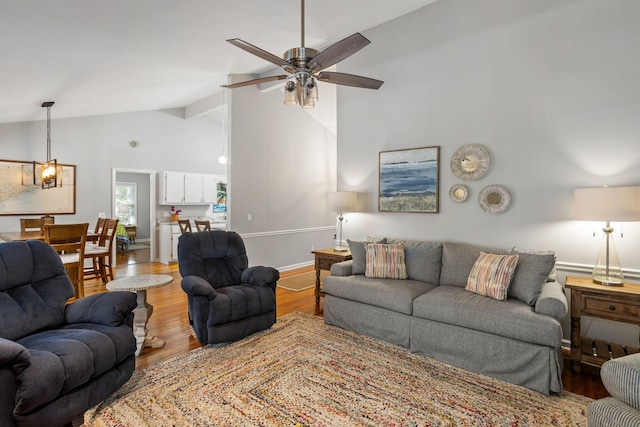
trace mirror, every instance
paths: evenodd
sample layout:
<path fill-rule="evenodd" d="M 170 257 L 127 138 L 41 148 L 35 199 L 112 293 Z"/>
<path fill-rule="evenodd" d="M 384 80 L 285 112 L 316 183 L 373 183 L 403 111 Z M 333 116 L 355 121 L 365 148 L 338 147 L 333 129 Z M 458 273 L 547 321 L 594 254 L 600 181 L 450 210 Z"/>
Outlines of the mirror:
<path fill-rule="evenodd" d="M 455 202 L 459 203 L 464 201 L 467 199 L 469 191 L 465 185 L 460 184 L 456 184 L 451 187 L 449 191 L 450 198 Z"/>
<path fill-rule="evenodd" d="M 458 148 L 451 158 L 450 167 L 455 176 L 463 180 L 470 181 L 479 179 L 488 171 L 491 161 L 488 150 L 480 144 L 470 144 Z"/>
<path fill-rule="evenodd" d="M 484 188 L 480 191 L 478 201 L 483 210 L 491 214 L 497 214 L 505 212 L 509 207 L 511 203 L 511 195 L 509 191 L 505 186 L 499 185 L 491 185 Z"/>

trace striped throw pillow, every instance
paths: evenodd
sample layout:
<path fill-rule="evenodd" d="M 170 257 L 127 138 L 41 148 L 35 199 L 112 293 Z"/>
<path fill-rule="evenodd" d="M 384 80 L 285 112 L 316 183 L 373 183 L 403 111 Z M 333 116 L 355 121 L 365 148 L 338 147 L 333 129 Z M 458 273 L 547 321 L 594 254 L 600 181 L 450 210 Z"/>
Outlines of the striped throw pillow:
<path fill-rule="evenodd" d="M 405 262 L 404 244 L 400 243 L 392 244 L 367 243 L 366 246 L 366 258 L 365 277 L 376 278 L 407 279 L 407 272 Z"/>
<path fill-rule="evenodd" d="M 498 255 L 481 252 L 470 272 L 465 290 L 485 296 L 488 296 L 497 300 L 506 300 L 508 289 L 514 274 L 518 260 L 518 255 Z"/>

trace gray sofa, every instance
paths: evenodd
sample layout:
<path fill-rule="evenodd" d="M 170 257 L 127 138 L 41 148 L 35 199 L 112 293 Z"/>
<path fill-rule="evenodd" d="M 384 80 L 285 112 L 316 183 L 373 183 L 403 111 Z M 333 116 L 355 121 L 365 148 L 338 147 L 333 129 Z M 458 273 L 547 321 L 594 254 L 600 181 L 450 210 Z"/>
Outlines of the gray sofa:
<path fill-rule="evenodd" d="M 604 363 L 601 369 L 601 378 L 611 397 L 604 398 L 590 403 L 588 410 L 588 427 L 635 427 L 640 426 L 640 354 L 634 354 L 610 360 Z"/>
<path fill-rule="evenodd" d="M 324 318 L 326 323 L 378 338 L 408 348 L 413 352 L 437 359 L 453 365 L 527 387 L 545 394 L 562 392 L 562 332 L 561 323 L 568 313 L 567 299 L 562 285 L 553 279 L 555 256 L 552 252 L 533 252 L 476 246 L 457 242 L 413 241 L 389 240 L 389 244 L 403 242 L 408 280 L 370 278 L 365 276 L 365 245 L 361 242 L 349 242 L 353 260 L 335 264 L 331 267 L 331 275 L 324 279 Z M 519 253 L 518 263 L 505 300 L 501 301 L 464 290 L 468 276 L 481 251 L 496 254 Z"/>

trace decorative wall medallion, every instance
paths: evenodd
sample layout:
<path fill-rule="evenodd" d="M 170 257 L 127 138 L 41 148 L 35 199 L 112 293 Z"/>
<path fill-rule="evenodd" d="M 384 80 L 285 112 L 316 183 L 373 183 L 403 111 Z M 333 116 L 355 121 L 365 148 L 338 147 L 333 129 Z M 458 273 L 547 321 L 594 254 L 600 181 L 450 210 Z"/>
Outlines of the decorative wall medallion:
<path fill-rule="evenodd" d="M 451 169 L 455 176 L 463 180 L 468 181 L 476 180 L 485 175 L 489 168 L 491 163 L 491 158 L 487 149 L 482 144 L 469 144 L 458 148 L 451 157 L 450 164 Z"/>
<path fill-rule="evenodd" d="M 468 186 L 461 184 L 456 184 L 451 187 L 449 191 L 449 195 L 451 199 L 455 202 L 459 203 L 464 202 L 468 197 L 469 193 Z"/>
<path fill-rule="evenodd" d="M 494 214 L 504 213 L 509 207 L 511 202 L 511 196 L 509 191 L 505 186 L 499 185 L 490 185 L 485 187 L 480 191 L 478 199 L 480 205 L 487 213 Z"/>

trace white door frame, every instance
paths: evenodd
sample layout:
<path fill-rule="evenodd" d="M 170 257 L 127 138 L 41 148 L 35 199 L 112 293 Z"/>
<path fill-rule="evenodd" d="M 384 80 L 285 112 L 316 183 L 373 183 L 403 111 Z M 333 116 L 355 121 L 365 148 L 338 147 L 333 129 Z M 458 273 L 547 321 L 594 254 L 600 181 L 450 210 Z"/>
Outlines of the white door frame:
<path fill-rule="evenodd" d="M 112 217 L 115 217 L 116 177 L 117 173 L 130 173 L 145 174 L 149 176 L 149 190 L 150 194 L 149 199 L 149 223 L 151 228 L 150 233 L 150 262 L 157 262 L 156 239 L 156 227 L 153 226 L 156 224 L 155 216 L 157 208 L 156 201 L 156 196 L 157 192 L 156 187 L 156 175 L 157 171 L 141 169 L 119 168 L 112 168 L 112 180 L 111 189 L 112 193 L 111 198 L 111 207 Z"/>

